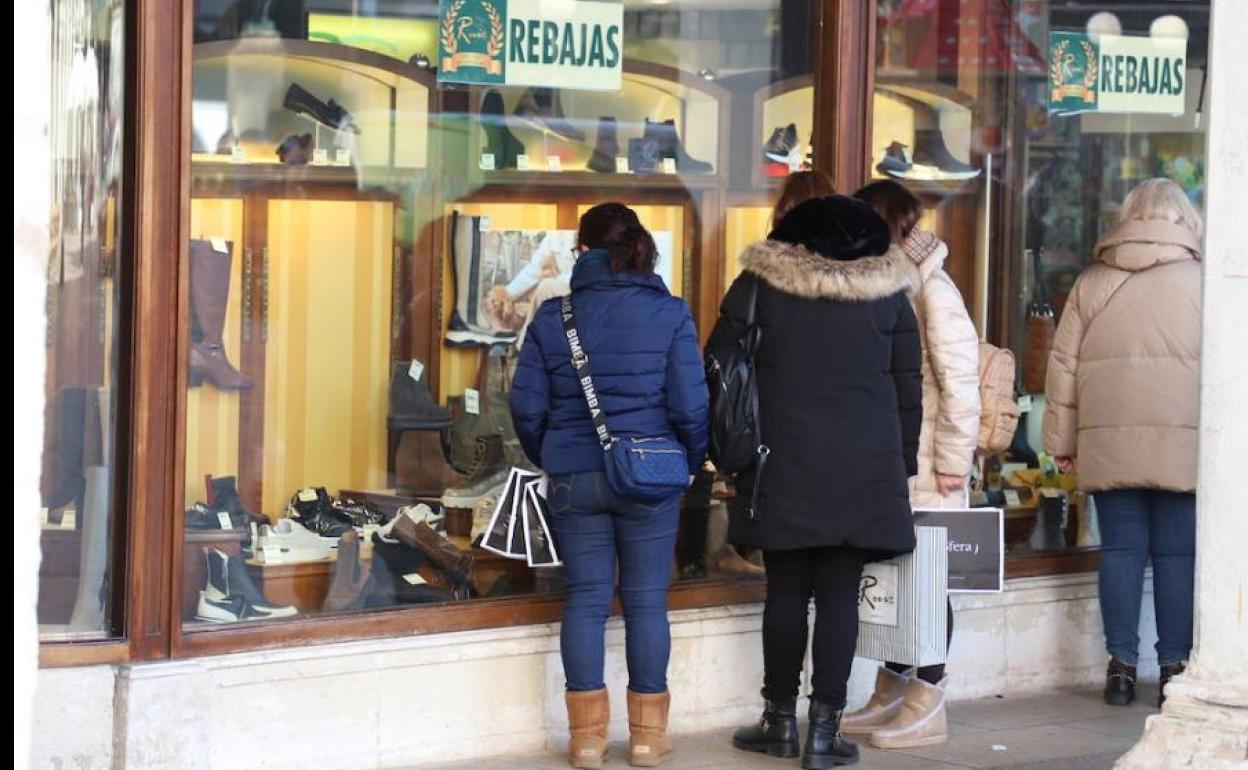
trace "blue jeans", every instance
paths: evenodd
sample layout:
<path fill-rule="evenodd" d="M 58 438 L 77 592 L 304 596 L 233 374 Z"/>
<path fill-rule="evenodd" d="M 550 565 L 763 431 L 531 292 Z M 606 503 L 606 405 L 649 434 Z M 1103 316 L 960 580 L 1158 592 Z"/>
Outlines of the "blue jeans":
<path fill-rule="evenodd" d="M 611 611 L 617 560 L 619 565 L 619 594 L 626 627 L 626 653 L 630 691 L 649 694 L 661 693 L 667 690 L 666 674 L 670 650 L 670 631 L 667 614 L 667 595 L 678 527 L 679 496 L 656 504 L 645 504 L 621 498 L 612 492 L 603 472 L 551 476 L 548 495 L 556 538 L 564 562 L 567 586 L 561 634 L 561 651 L 568 691 L 589 691 L 604 688 L 604 625 Z"/>
<path fill-rule="evenodd" d="M 1193 630 L 1195 525 L 1195 494 L 1149 489 L 1122 489 L 1094 494 L 1102 542 L 1100 565 L 1100 601 L 1108 652 L 1129 666 L 1137 664 L 1139 643 L 1138 628 L 1146 560 L 1152 557 L 1154 600 L 1158 639 L 1156 647 L 1159 663 L 1163 665 L 1187 660 L 1192 646 Z"/>

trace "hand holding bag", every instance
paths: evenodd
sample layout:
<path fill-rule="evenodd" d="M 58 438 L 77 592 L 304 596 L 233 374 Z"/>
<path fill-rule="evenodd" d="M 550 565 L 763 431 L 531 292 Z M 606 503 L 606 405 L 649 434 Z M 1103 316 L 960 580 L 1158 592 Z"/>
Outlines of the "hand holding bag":
<path fill-rule="evenodd" d="M 614 437 L 609 429 L 593 383 L 588 357 L 583 350 L 574 321 L 571 296 L 564 296 L 561 301 L 561 315 L 571 354 L 572 366 L 581 385 L 599 442 L 604 452 L 604 461 L 607 479 L 613 491 L 622 497 L 642 502 L 657 502 L 682 494 L 688 486 L 689 470 L 685 448 L 673 438 L 664 436 L 633 438 Z"/>

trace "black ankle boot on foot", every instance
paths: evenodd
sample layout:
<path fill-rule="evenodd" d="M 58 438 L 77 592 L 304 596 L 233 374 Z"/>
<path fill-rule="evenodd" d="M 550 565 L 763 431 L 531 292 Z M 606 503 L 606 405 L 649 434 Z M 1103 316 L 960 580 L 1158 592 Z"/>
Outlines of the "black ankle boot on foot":
<path fill-rule="evenodd" d="M 1107 670 L 1104 692 L 1104 702 L 1109 705 L 1122 706 L 1130 705 L 1135 699 L 1136 667 L 1124 663 L 1116 658 L 1111 657 Z"/>
<path fill-rule="evenodd" d="M 1172 677 L 1182 674 L 1185 671 L 1186 663 L 1182 661 L 1170 664 L 1164 664 L 1160 666 L 1159 694 L 1158 701 L 1158 708 L 1163 707 L 1166 697 L 1165 690 Z"/>
<path fill-rule="evenodd" d="M 795 698 L 781 701 L 766 701 L 763 714 L 757 724 L 737 730 L 733 737 L 733 746 L 740 750 L 767 754 L 774 757 L 783 758 L 797 757 L 799 753 L 799 736 L 797 726 Z"/>
<path fill-rule="evenodd" d="M 858 748 L 855 744 L 843 738 L 839 731 L 842 709 L 812 699 L 810 703 L 808 733 L 801 759 L 801 767 L 807 770 L 825 770 L 837 766 L 855 764 L 859 758 Z"/>

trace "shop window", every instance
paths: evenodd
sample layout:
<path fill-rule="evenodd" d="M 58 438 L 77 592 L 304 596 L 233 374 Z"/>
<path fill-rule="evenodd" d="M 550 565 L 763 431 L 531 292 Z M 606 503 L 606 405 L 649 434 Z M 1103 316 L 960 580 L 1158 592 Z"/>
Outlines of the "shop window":
<path fill-rule="evenodd" d="M 194 632 L 420 605 L 440 607 L 561 592 L 561 572 L 481 548 L 512 468 L 533 470 L 514 435 L 507 404 L 518 348 L 539 304 L 567 292 L 578 216 L 594 204 L 615 199 L 633 207 L 659 246 L 658 272 L 673 293 L 696 303 L 705 280 L 728 285 L 743 245 L 766 235 L 775 188 L 791 170 L 809 167 L 814 122 L 813 44 L 820 17 L 818 3 L 765 1 L 728 4 L 477 1 L 389 3 L 385 16 L 362 13 L 355 2 L 247 3 L 223 7 L 205 0 L 196 4 L 192 81 L 190 240 L 185 253 L 187 326 L 180 520 L 184 525 L 179 602 L 184 626 Z M 688 496 L 673 571 L 685 583 L 759 580 L 758 559 L 725 546 L 727 486 L 705 473 Z M 714 319 L 714 308 L 694 307 L 697 319 Z"/>
<path fill-rule="evenodd" d="M 46 399 L 41 486 L 41 559 L 37 615 L 43 641 L 93 640 L 116 636 L 122 609 L 116 600 L 120 565 L 114 559 L 114 507 L 117 471 L 117 408 L 119 401 L 119 343 L 124 337 L 120 299 L 125 261 L 118 258 L 121 251 L 123 98 L 125 76 L 123 43 L 124 3 L 57 2 L 52 8 L 50 121 L 50 238 L 47 264 Z"/>
<path fill-rule="evenodd" d="M 944 267 L 960 289 L 980 333 L 991 342 L 1010 348 L 1018 358 L 1018 390 L 1024 418 L 1012 449 L 988 462 L 979 502 L 1004 505 L 1007 553 L 1017 560 L 1042 556 L 1075 557 L 1094 552 L 1099 544 L 1094 502 L 1078 491 L 1076 476 L 1060 474 L 1043 450 L 1044 379 L 1051 338 L 1073 282 L 1090 263 L 1098 237 L 1117 222 L 1120 204 L 1133 186 L 1153 176 L 1172 179 L 1203 209 L 1209 1 L 1154 4 L 1109 0 L 1091 3 L 1060 0 L 980 0 L 957 2 L 882 0 L 878 2 L 872 176 L 896 179 L 920 196 L 928 208 L 922 223 L 950 246 Z M 1074 86 L 1075 103 L 1062 102 L 1061 86 Z M 1082 570 L 1092 562 L 1075 559 L 1065 563 Z M 1071 42 L 1059 51 L 1064 34 Z"/>

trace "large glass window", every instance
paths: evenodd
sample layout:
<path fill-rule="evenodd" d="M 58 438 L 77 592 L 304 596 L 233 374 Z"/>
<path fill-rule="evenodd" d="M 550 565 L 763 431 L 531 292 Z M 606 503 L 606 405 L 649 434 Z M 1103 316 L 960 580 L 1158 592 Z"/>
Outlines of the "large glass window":
<path fill-rule="evenodd" d="M 440 604 L 560 591 L 560 569 L 538 568 L 480 547 L 512 468 L 532 469 L 514 435 L 507 406 L 512 373 L 527 322 L 543 301 L 567 292 L 578 216 L 595 203 L 614 199 L 633 206 L 660 246 L 659 271 L 673 293 L 695 301 L 705 280 L 725 285 L 741 247 L 765 234 L 774 188 L 789 171 L 809 166 L 814 125 L 812 61 L 819 16 L 817 3 L 758 0 L 719 3 L 460 0 L 390 3 L 378 14 L 346 1 L 228 4 L 200 0 L 196 5 L 193 65 L 190 240 L 185 253 L 189 330 L 184 429 L 182 618 L 196 628 L 410 605 Z M 687 497 L 674 573 L 685 580 L 759 577 L 758 560 L 726 546 L 726 489 L 707 472 Z"/>
<path fill-rule="evenodd" d="M 62 0 L 52 4 L 50 127 L 52 197 L 47 277 L 46 402 L 41 488 L 41 560 L 37 614 L 42 638 L 48 642 L 112 637 L 120 619 L 112 544 L 118 378 L 119 306 L 121 283 L 121 213 L 124 58 L 124 4 L 119 1 Z"/>
<path fill-rule="evenodd" d="M 1057 473 L 1040 440 L 1045 370 L 1054 330 L 1076 276 L 1089 264 L 1097 237 L 1115 223 L 1121 201 L 1135 184 L 1156 175 L 1177 181 L 1202 209 L 1209 0 L 1167 2 L 1035 0 L 989 0 L 985 2 L 927 2 L 879 0 L 872 174 L 902 181 L 929 205 L 924 223 L 950 245 L 945 268 L 958 285 L 983 336 L 1014 351 L 1019 363 L 1018 387 L 1024 419 L 1013 447 L 987 464 L 981 501 L 1005 506 L 1007 548 L 1011 554 L 1070 553 L 1100 544 L 1093 504 L 1076 490 L 1077 478 Z M 1144 72 L 1140 60 L 1168 63 L 1164 71 L 1154 63 Z"/>

